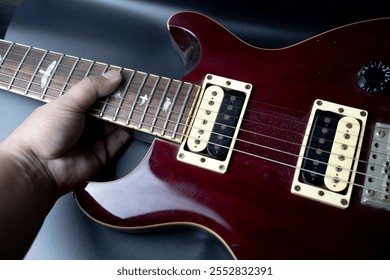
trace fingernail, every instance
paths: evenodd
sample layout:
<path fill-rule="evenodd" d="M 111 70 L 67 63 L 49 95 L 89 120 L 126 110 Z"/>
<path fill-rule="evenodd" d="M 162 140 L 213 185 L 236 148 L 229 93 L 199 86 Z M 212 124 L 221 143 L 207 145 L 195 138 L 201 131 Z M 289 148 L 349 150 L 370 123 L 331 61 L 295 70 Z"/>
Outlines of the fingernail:
<path fill-rule="evenodd" d="M 120 74 L 120 72 L 116 70 L 112 70 L 110 71 L 109 71 L 103 74 L 103 78 L 104 77 L 107 79 L 112 79 L 118 77 Z"/>

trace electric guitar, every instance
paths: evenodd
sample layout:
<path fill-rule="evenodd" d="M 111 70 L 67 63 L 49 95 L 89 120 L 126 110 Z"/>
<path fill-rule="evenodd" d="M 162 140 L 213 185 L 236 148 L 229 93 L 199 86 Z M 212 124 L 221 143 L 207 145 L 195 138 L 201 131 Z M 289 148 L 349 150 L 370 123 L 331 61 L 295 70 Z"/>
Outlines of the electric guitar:
<path fill-rule="evenodd" d="M 390 18 L 369 20 L 337 28 L 286 48 L 262 49 L 247 44 L 210 19 L 197 13 L 184 12 L 173 15 L 168 22 L 169 31 L 189 71 L 181 81 L 5 41 L 0 41 L 0 88 L 47 102 L 59 97 L 85 76 L 101 74 L 112 69 L 120 69 L 124 82 L 111 96 L 99 100 L 88 111 L 93 116 L 155 137 L 148 153 L 136 169 L 123 179 L 105 183 L 90 183 L 73 193 L 78 205 L 92 219 L 108 227 L 132 231 L 174 226 L 193 226 L 207 231 L 219 238 L 235 259 L 378 259 L 390 257 L 390 124 Z"/>

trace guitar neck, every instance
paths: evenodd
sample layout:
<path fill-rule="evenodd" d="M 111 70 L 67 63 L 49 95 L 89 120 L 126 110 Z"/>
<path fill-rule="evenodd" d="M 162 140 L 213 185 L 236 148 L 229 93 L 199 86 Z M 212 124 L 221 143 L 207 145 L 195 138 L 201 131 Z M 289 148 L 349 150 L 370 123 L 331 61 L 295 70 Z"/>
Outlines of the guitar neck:
<path fill-rule="evenodd" d="M 115 69 L 121 72 L 123 79 L 122 83 L 114 93 L 106 98 L 100 99 L 90 108 L 89 112 L 92 116 L 167 139 L 176 142 L 181 142 L 197 98 L 200 87 L 193 84 L 116 66 L 32 47 L 7 41 L 0 40 L 0 88 L 15 93 L 46 102 L 52 101 L 65 93 L 72 86 L 87 76 L 101 75 L 107 71 Z"/>

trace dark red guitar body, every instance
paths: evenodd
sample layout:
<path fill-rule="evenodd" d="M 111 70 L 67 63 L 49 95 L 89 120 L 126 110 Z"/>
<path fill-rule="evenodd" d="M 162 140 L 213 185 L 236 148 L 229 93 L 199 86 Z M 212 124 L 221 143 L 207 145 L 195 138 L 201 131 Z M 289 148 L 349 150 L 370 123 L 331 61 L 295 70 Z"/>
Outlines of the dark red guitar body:
<path fill-rule="evenodd" d="M 234 152 L 226 174 L 219 174 L 176 161 L 179 145 L 156 139 L 144 160 L 131 174 L 120 180 L 107 183 L 90 183 L 86 188 L 76 192 L 75 196 L 80 206 L 88 215 L 102 224 L 121 229 L 147 229 L 162 226 L 193 225 L 209 231 L 220 239 L 237 259 L 378 259 L 390 257 L 390 212 L 362 205 L 360 201 L 362 189 L 355 185 L 349 207 L 343 210 L 294 195 L 290 191 L 295 166 L 312 105 L 316 98 L 366 110 L 369 115 L 358 168 L 358 172 L 365 173 L 375 122 L 390 123 L 390 93 L 369 94 L 362 91 L 356 84 L 356 75 L 364 64 L 378 60 L 390 65 L 390 18 L 368 21 L 350 25 L 330 31 L 290 47 L 275 50 L 261 49 L 248 45 L 208 18 L 194 13 L 178 13 L 167 22 L 171 33 L 192 71 L 182 79 L 199 85 L 208 73 L 252 83 L 253 89 L 239 136 L 245 142 L 237 141 L 234 149 L 247 152 Z M 358 184 L 363 185 L 364 176 L 360 175 L 354 180 Z M 252 146 L 246 142 L 254 142 L 260 145 Z M 252 153 L 260 156 L 251 156 L 246 153 Z"/>

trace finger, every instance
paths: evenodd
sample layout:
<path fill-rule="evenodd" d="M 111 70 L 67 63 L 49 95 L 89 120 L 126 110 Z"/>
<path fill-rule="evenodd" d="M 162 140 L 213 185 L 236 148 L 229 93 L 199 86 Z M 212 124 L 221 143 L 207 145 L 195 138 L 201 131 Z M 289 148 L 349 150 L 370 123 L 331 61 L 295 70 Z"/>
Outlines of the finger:
<path fill-rule="evenodd" d="M 111 159 L 117 155 L 125 146 L 132 138 L 131 134 L 127 131 L 121 128 L 118 127 L 108 135 L 106 137 L 106 142 L 109 159 Z"/>
<path fill-rule="evenodd" d="M 119 85 L 122 79 L 120 72 L 115 70 L 113 70 L 106 73 L 102 76 L 90 76 L 85 78 L 75 85 L 65 94 L 61 98 L 57 99 L 61 104 L 67 107 L 73 108 L 77 112 L 83 113 L 92 106 L 92 105 L 98 98 L 106 96 L 114 92 Z"/>
<path fill-rule="evenodd" d="M 87 178 L 95 174 L 97 170 L 99 170 L 103 167 L 110 161 L 129 143 L 132 138 L 130 133 L 118 127 L 114 127 L 115 129 L 108 134 L 101 138 L 97 139 L 97 141 L 89 147 L 90 154 L 84 154 L 85 163 L 81 165 L 85 167 L 90 171 L 85 171 L 84 174 L 90 174 Z"/>

